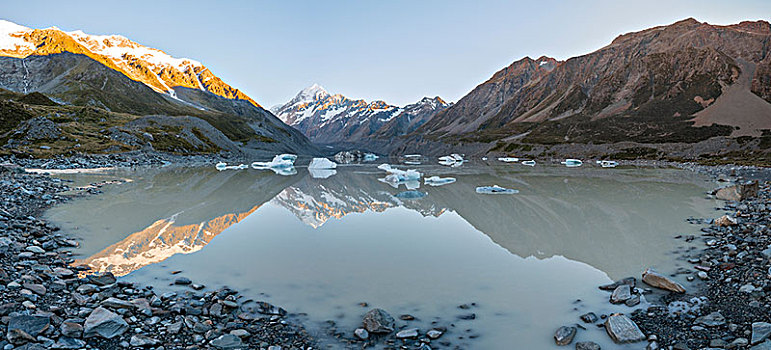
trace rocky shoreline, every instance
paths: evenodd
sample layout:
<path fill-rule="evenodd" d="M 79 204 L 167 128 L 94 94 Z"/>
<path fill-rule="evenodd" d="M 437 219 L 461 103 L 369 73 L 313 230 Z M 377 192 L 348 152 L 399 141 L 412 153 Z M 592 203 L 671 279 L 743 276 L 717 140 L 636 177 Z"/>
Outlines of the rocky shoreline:
<path fill-rule="evenodd" d="M 676 163 L 671 165 L 706 174 L 717 181 L 735 183 L 716 189 L 712 194 L 716 199 L 724 201 L 724 207 L 716 208 L 720 213 L 715 218 L 687 219 L 692 224 L 706 226 L 700 230 L 701 235 L 679 235 L 674 238 L 688 242 L 701 238 L 705 248 L 686 250 L 678 257 L 689 266 L 678 268 L 674 275 L 685 274 L 688 281 L 700 281 L 688 290 L 666 276 L 660 275 L 653 279 L 644 272 L 641 283 L 633 276 L 599 288 L 612 293 L 608 296 L 611 303 L 623 303 L 631 307 L 640 304 L 640 298 L 643 294 L 649 303 L 643 308 L 631 308 L 629 314 L 596 315 L 592 312 L 580 316 L 582 323 L 604 328 L 612 340 L 617 343 L 647 342 L 646 350 L 665 349 L 741 349 L 762 350 L 771 349 L 771 237 L 769 233 L 771 202 L 771 170 L 755 167 L 709 166 Z M 557 345 L 570 345 L 581 325 L 559 327 L 554 336 Z M 575 342 L 575 349 L 601 349 L 595 342 Z"/>
<path fill-rule="evenodd" d="M 83 276 L 81 268 L 69 266 L 73 260 L 70 250 L 79 244 L 36 216 L 47 208 L 72 198 L 57 194 L 71 189 L 64 181 L 47 176 L 26 173 L 21 167 L 6 164 L 0 168 L 0 280 L 0 347 L 4 349 L 79 349 L 83 348 L 106 349 L 129 348 L 178 349 L 312 349 L 317 343 L 302 327 L 287 320 L 286 310 L 263 302 L 249 300 L 230 289 L 208 290 L 184 278 L 178 278 L 175 283 L 189 286 L 189 291 L 157 295 L 151 286 L 141 286 L 115 278 L 111 273 Z M 91 164 L 86 161 L 78 164 L 89 166 L 105 166 L 105 163 Z"/>

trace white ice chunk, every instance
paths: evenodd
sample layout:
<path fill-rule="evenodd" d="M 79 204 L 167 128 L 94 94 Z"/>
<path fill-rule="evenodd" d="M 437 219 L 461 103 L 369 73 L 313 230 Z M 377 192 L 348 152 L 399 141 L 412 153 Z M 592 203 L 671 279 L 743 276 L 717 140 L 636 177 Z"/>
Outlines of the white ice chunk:
<path fill-rule="evenodd" d="M 498 160 L 502 162 L 507 162 L 509 163 L 514 162 L 518 162 L 519 160 L 519 158 L 513 157 L 499 157 Z"/>
<path fill-rule="evenodd" d="M 215 165 L 215 167 L 218 171 L 229 170 L 241 170 L 246 169 L 249 167 L 248 166 L 244 164 L 228 166 L 225 162 L 220 162 Z"/>
<path fill-rule="evenodd" d="M 281 154 L 276 156 L 269 162 L 254 162 L 251 164 L 252 168 L 257 169 L 271 169 L 286 168 L 293 167 L 296 159 L 298 155 L 290 154 Z"/>
<path fill-rule="evenodd" d="M 394 180 L 399 181 L 419 181 L 422 176 L 422 174 L 416 170 L 412 169 L 402 170 L 395 168 L 388 164 L 383 163 L 377 168 L 387 172 L 386 179 L 392 179 L 388 181 Z"/>
<path fill-rule="evenodd" d="M 606 168 L 612 168 L 618 166 L 619 163 L 616 161 L 612 161 L 604 160 L 602 161 L 598 161 L 599 164 L 600 162 L 601 167 Z"/>
<path fill-rule="evenodd" d="M 525 160 L 527 161 L 522 161 L 521 164 L 528 166 L 534 166 L 536 165 L 536 161 L 532 160 Z"/>
<path fill-rule="evenodd" d="M 518 190 L 505 188 L 495 185 L 491 186 L 481 186 L 476 188 L 476 193 L 481 194 L 515 194 L 519 192 Z"/>
<path fill-rule="evenodd" d="M 313 158 L 308 167 L 310 169 L 335 169 L 338 165 L 334 162 L 333 162 L 326 158 Z"/>
<path fill-rule="evenodd" d="M 373 161 L 378 159 L 380 157 L 372 153 L 366 153 L 364 156 L 364 161 Z"/>
<path fill-rule="evenodd" d="M 455 167 L 461 166 L 465 161 L 462 155 L 454 153 L 453 154 L 446 156 L 439 157 L 439 164 L 441 165 Z"/>
<path fill-rule="evenodd" d="M 289 176 L 297 174 L 297 170 L 294 166 L 290 166 L 288 167 L 268 168 L 270 170 L 279 175 L 285 176 Z"/>
<path fill-rule="evenodd" d="M 328 169 L 308 168 L 309 172 L 312 178 L 319 179 L 325 179 L 330 177 L 336 175 L 337 171 L 333 169 Z"/>
<path fill-rule="evenodd" d="M 427 185 L 434 186 L 440 186 L 456 182 L 456 178 L 450 177 L 442 178 L 438 176 L 432 176 L 424 179 L 424 183 Z"/>
<path fill-rule="evenodd" d="M 576 159 L 567 159 L 564 161 L 560 163 L 568 167 L 579 167 L 584 163 L 580 160 Z"/>

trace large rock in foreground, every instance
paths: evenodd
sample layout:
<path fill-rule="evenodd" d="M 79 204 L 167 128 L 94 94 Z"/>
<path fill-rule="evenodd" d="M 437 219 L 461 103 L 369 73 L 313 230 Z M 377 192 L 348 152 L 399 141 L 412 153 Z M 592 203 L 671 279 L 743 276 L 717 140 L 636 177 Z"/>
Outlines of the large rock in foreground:
<path fill-rule="evenodd" d="M 632 320 L 622 314 L 614 314 L 609 316 L 605 323 L 605 328 L 607 333 L 615 343 L 630 343 L 644 341 L 646 337 Z"/>
<path fill-rule="evenodd" d="M 375 308 L 366 313 L 363 319 L 363 325 L 366 330 L 370 333 L 389 333 L 393 331 L 395 327 L 395 320 L 385 311 L 379 308 Z"/>
<path fill-rule="evenodd" d="M 714 193 L 717 199 L 729 201 L 740 201 L 744 199 L 756 197 L 759 189 L 759 185 L 757 181 L 748 183 L 733 185 L 717 189 Z"/>
<path fill-rule="evenodd" d="M 128 325 L 124 319 L 119 315 L 99 306 L 89 315 L 85 322 L 84 329 L 84 338 L 99 336 L 109 339 L 124 333 L 128 329 Z"/>
<path fill-rule="evenodd" d="M 665 276 L 658 273 L 650 268 L 648 268 L 643 272 L 642 277 L 643 282 L 644 282 L 651 286 L 670 291 L 679 293 L 683 293 L 686 291 L 684 287 L 678 283 L 672 280 Z"/>
<path fill-rule="evenodd" d="M 48 329 L 50 325 L 50 318 L 47 316 L 29 315 L 11 316 L 8 325 L 8 331 L 17 330 L 15 329 L 21 330 L 30 335 L 36 338 L 41 333 Z"/>

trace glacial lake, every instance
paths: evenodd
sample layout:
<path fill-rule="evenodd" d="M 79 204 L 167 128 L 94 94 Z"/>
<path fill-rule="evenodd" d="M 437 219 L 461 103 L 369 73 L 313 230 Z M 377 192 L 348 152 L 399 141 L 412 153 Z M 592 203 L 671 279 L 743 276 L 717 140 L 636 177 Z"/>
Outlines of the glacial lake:
<path fill-rule="evenodd" d="M 458 182 L 438 187 L 419 185 L 426 197 L 404 200 L 395 195 L 406 190 L 379 181 L 383 174 L 374 164 L 342 166 L 329 178 L 312 178 L 306 168 L 298 167 L 296 175 L 282 176 L 269 171 L 247 170 L 216 171 L 213 166 L 204 168 L 115 169 L 100 173 L 59 175 L 78 184 L 126 178 L 130 182 L 103 186 L 104 194 L 71 201 L 48 211 L 46 217 L 80 240 L 75 265 L 84 264 L 162 290 L 191 290 L 171 283 L 182 275 L 213 290 L 226 285 L 255 300 L 263 300 L 285 308 L 329 348 L 344 348 L 328 331 L 330 319 L 349 339 L 366 311 L 376 306 L 385 309 L 402 325 L 420 328 L 421 334 L 436 325 L 449 328 L 445 335 L 431 347 L 474 349 L 556 349 L 552 336 L 559 326 L 580 323 L 579 314 L 588 313 L 632 312 L 633 308 L 608 304 L 609 294 L 596 287 L 630 275 L 638 278 L 643 269 L 650 266 L 668 275 L 686 264 L 674 253 L 691 247 L 676 235 L 698 234 L 699 226 L 686 223 L 686 217 L 713 217 L 716 203 L 704 194 L 716 185 L 695 173 L 681 170 L 628 167 L 605 169 L 591 165 L 575 168 L 541 165 L 528 167 L 517 164 L 468 164 L 455 168 L 427 165 L 410 166 L 428 175 L 453 176 Z M 619 346 L 612 343 L 603 329 L 586 324 L 574 341 L 593 340 L 606 349 L 643 349 L 646 343 Z M 511 195 L 476 194 L 476 186 L 497 185 L 521 191 Z M 397 319 L 403 313 L 417 317 L 413 322 Z M 680 275 L 674 278 L 689 288 L 693 284 Z M 474 313 L 473 321 L 459 318 Z"/>

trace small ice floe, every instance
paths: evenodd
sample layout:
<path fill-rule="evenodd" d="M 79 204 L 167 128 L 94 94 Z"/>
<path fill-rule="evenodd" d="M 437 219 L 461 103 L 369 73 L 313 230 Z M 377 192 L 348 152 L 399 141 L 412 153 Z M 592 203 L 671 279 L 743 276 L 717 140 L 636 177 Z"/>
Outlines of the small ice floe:
<path fill-rule="evenodd" d="M 423 156 L 419 154 L 410 154 L 406 155 L 402 155 L 402 163 L 409 165 L 418 165 L 422 164 L 422 160 Z"/>
<path fill-rule="evenodd" d="M 419 199 L 424 197 L 428 194 L 415 190 L 411 190 L 407 191 L 401 192 L 394 196 L 400 199 Z"/>
<path fill-rule="evenodd" d="M 297 174 L 297 170 L 293 165 L 289 167 L 271 168 L 267 168 L 270 170 L 279 175 L 285 176 L 289 176 Z"/>
<path fill-rule="evenodd" d="M 228 166 L 225 162 L 220 162 L 215 165 L 215 167 L 218 171 L 231 170 L 241 170 L 246 169 L 249 167 L 248 166 L 244 164 Z"/>
<path fill-rule="evenodd" d="M 513 157 L 499 157 L 498 160 L 502 162 L 512 163 L 513 162 L 518 162 L 519 160 L 519 158 Z"/>
<path fill-rule="evenodd" d="M 333 162 L 326 158 L 313 158 L 308 167 L 310 169 L 335 169 L 338 165 L 334 162 Z"/>
<path fill-rule="evenodd" d="M 416 180 L 400 181 L 393 181 L 392 179 L 386 178 L 379 178 L 378 181 L 382 182 L 389 185 L 394 188 L 397 189 L 402 185 L 404 185 L 408 190 L 412 190 L 420 188 L 420 181 Z"/>
<path fill-rule="evenodd" d="M 251 165 L 253 169 L 273 169 L 293 167 L 294 163 L 297 158 L 297 155 L 291 154 L 281 154 L 276 156 L 269 162 L 253 162 Z"/>
<path fill-rule="evenodd" d="M 514 194 L 519 193 L 519 191 L 514 189 L 509 189 L 505 188 L 495 185 L 491 186 L 481 186 L 476 188 L 476 193 L 481 194 Z"/>
<path fill-rule="evenodd" d="M 613 168 L 617 166 L 618 166 L 619 163 L 616 161 L 603 160 L 601 161 L 597 161 L 597 164 L 599 164 L 604 168 Z"/>
<path fill-rule="evenodd" d="M 364 156 L 363 160 L 366 161 L 374 161 L 378 159 L 380 157 L 372 153 L 366 153 Z"/>
<path fill-rule="evenodd" d="M 520 163 L 523 165 L 530 166 L 532 167 L 536 165 L 536 161 L 534 160 L 527 160 Z"/>
<path fill-rule="evenodd" d="M 406 170 L 402 170 L 392 167 L 388 164 L 381 164 L 378 168 L 387 172 L 386 178 L 379 179 L 380 181 L 388 184 L 395 188 L 399 188 L 399 185 L 404 184 L 409 189 L 414 189 L 419 188 L 420 184 L 421 173 L 413 169 Z"/>
<path fill-rule="evenodd" d="M 387 173 L 386 179 L 392 179 L 397 182 L 402 181 L 419 181 L 422 176 L 422 174 L 416 170 L 412 169 L 402 170 L 395 168 L 388 164 L 385 163 L 378 166 L 378 169 L 383 170 Z"/>
<path fill-rule="evenodd" d="M 326 169 L 308 168 L 309 172 L 312 178 L 317 179 L 325 179 L 330 177 L 336 175 L 337 171 L 333 169 Z"/>
<path fill-rule="evenodd" d="M 465 161 L 465 160 L 462 155 L 454 153 L 453 154 L 446 156 L 439 157 L 439 164 L 441 165 L 455 167 L 461 166 Z"/>
<path fill-rule="evenodd" d="M 579 167 L 584 163 L 580 160 L 576 159 L 567 159 L 564 161 L 560 163 L 568 167 Z"/>
<path fill-rule="evenodd" d="M 483 157 L 481 158 L 483 161 L 487 161 L 488 159 L 488 157 Z"/>
<path fill-rule="evenodd" d="M 456 182 L 456 178 L 450 177 L 442 178 L 438 176 L 432 176 L 424 179 L 424 183 L 427 185 L 434 186 L 440 186 Z"/>

